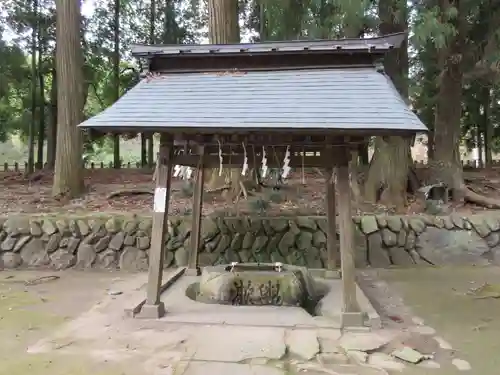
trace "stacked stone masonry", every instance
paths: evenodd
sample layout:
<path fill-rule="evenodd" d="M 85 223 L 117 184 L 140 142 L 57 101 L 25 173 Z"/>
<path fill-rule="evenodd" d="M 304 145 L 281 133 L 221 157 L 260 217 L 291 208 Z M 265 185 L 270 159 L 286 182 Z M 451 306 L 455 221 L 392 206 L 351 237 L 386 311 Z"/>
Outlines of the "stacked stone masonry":
<path fill-rule="evenodd" d="M 151 240 L 151 218 L 146 217 L 124 218 L 120 216 L 74 218 L 70 217 L 44 218 L 33 216 L 20 216 L 0 219 L 0 267 L 7 269 L 23 268 L 84 269 L 122 269 L 130 271 L 146 271 Z M 462 217 L 457 215 L 432 217 L 420 215 L 410 216 L 365 216 L 353 218 L 356 228 L 356 263 L 359 268 L 370 266 L 375 267 L 459 264 L 469 264 L 482 265 L 500 262 L 500 212 Z M 202 247 L 200 251 L 200 264 L 204 266 L 233 262 L 281 262 L 296 265 L 305 265 L 312 268 L 323 268 L 327 259 L 326 246 L 327 223 L 325 217 L 265 218 L 215 217 L 204 219 L 202 227 Z M 182 266 L 187 264 L 191 224 L 188 218 L 172 218 L 168 223 L 168 233 L 165 243 L 165 267 Z"/>

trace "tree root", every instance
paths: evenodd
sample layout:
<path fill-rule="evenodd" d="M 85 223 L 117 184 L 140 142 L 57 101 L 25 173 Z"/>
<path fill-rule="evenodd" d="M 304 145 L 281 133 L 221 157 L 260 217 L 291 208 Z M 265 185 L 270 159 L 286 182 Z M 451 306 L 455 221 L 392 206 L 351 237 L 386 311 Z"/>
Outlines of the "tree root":
<path fill-rule="evenodd" d="M 44 276 L 33 279 L 27 280 L 24 282 L 25 286 L 39 285 L 40 284 L 52 281 L 56 281 L 56 280 L 60 279 L 60 276 L 52 275 L 50 276 Z"/>
<path fill-rule="evenodd" d="M 320 168 L 313 168 L 314 172 L 318 174 L 320 177 L 324 177 L 324 175 Z"/>
<path fill-rule="evenodd" d="M 232 187 L 229 185 L 223 185 L 223 186 L 210 189 L 206 190 L 206 193 L 215 193 L 230 189 Z"/>
<path fill-rule="evenodd" d="M 483 177 L 479 178 L 472 178 L 468 177 L 463 179 L 467 185 L 475 184 L 476 185 L 481 185 L 485 187 L 486 188 L 493 190 L 497 190 L 499 189 L 495 186 L 487 182 L 488 180 Z"/>
<path fill-rule="evenodd" d="M 465 187 L 461 189 L 460 188 L 460 192 L 466 202 L 472 203 L 477 205 L 491 209 L 495 208 L 496 209 L 500 209 L 500 200 L 487 197 L 483 195 L 477 193 L 466 187 Z"/>
<path fill-rule="evenodd" d="M 112 192 L 111 193 L 107 195 L 106 199 L 109 200 L 118 197 L 122 196 L 143 195 L 154 195 L 154 192 L 150 190 L 146 189 L 134 188 L 130 188 L 132 189 L 123 189 Z"/>

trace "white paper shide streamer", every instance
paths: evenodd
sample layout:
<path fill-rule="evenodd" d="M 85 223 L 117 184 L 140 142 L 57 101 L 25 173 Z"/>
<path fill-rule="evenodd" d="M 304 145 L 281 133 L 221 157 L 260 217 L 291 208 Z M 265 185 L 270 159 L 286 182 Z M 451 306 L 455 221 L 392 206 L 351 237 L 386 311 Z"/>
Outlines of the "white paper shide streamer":
<path fill-rule="evenodd" d="M 187 166 L 179 165 L 175 165 L 173 169 L 174 169 L 173 177 L 178 178 L 178 177 L 183 179 L 185 180 L 189 180 L 191 177 L 193 170 L 191 167 Z"/>
<path fill-rule="evenodd" d="M 174 168 L 174 172 L 173 177 L 179 177 L 180 174 L 182 170 L 182 167 L 179 165 L 175 165 Z"/>
<path fill-rule="evenodd" d="M 192 176 L 193 169 L 192 168 L 188 166 L 187 168 L 186 166 L 185 173 L 185 179 L 190 180 Z"/>
<path fill-rule="evenodd" d="M 191 178 L 192 174 L 193 171 L 191 167 L 187 166 L 175 165 L 174 168 L 174 172 L 173 176 L 175 177 L 179 177 L 183 179 L 188 180 Z"/>
<path fill-rule="evenodd" d="M 243 175 L 241 176 L 245 176 L 247 172 L 249 167 L 248 168 L 248 163 L 247 152 L 246 147 L 244 143 L 242 143 L 243 150 L 244 154 L 244 160 L 241 174 Z"/>
<path fill-rule="evenodd" d="M 261 174 L 262 178 L 265 178 L 267 174 L 268 169 L 267 162 L 267 157 L 265 149 L 265 147 L 262 147 L 262 161 Z"/>
<path fill-rule="evenodd" d="M 291 167 L 289 166 L 290 160 L 290 151 L 289 146 L 287 146 L 284 159 L 282 177 L 283 179 L 287 178 L 291 170 Z"/>

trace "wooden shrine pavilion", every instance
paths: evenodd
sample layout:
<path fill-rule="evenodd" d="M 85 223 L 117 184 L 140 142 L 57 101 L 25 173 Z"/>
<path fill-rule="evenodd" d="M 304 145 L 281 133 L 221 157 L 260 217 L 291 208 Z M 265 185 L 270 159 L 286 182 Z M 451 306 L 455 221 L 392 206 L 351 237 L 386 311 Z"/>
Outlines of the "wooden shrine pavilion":
<path fill-rule="evenodd" d="M 400 47 L 407 34 L 400 33 L 377 38 L 279 42 L 225 45 L 135 45 L 131 54 L 141 60 L 141 81 L 106 110 L 82 123 L 81 127 L 109 133 L 156 132 L 161 134 L 157 170 L 151 247 L 149 253 L 149 274 L 146 301 L 139 316 L 157 318 L 166 312 L 160 299 L 164 253 L 164 239 L 166 234 L 172 170 L 174 164 L 196 167 L 190 257 L 187 272 L 198 274 L 204 169 L 211 168 L 242 166 L 246 159 L 251 169 L 255 164 L 255 158 L 246 156 L 247 149 L 257 150 L 257 157 L 268 147 L 284 154 L 286 149 L 290 150 L 289 166 L 322 167 L 327 171 L 326 185 L 327 215 L 329 231 L 327 235 L 328 269 L 333 270 L 338 267 L 336 227 L 336 206 L 338 214 L 343 301 L 343 325 L 358 324 L 362 316 L 356 298 L 354 254 L 354 229 L 352 220 L 349 175 L 349 162 L 351 150 L 366 142 L 370 137 L 395 135 L 412 137 L 415 133 L 427 131 L 426 127 L 409 108 L 384 72 L 381 60 L 389 50 Z M 281 168 L 276 158 L 269 157 L 267 166 Z M 187 152 L 179 155 L 173 151 L 181 145 Z M 335 188 L 340 196 L 336 203 Z M 312 151 L 314 156 L 303 156 Z"/>

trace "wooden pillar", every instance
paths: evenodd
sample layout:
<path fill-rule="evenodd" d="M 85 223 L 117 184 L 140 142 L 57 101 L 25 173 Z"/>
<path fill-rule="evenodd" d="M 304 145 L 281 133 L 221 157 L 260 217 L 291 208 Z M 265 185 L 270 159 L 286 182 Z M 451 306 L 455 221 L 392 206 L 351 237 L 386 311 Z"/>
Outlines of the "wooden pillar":
<path fill-rule="evenodd" d="M 327 237 L 327 261 L 326 268 L 328 271 L 332 271 L 336 269 L 338 265 L 338 246 L 336 226 L 336 207 L 335 184 L 335 171 L 334 167 L 335 161 L 332 146 L 328 146 L 326 150 L 325 166 L 326 172 L 326 188 L 327 226 L 328 230 Z"/>
<path fill-rule="evenodd" d="M 172 170 L 173 148 L 173 141 L 170 135 L 166 134 L 161 134 L 159 151 L 157 163 L 156 186 L 154 194 L 154 206 L 151 245 L 149 252 L 149 268 L 146 301 L 139 314 L 139 317 L 150 318 L 161 318 L 165 313 L 165 306 L 160 300 L 160 290 L 162 282 L 162 278 L 165 248 L 164 244 L 167 231 L 167 223 L 170 193 Z"/>
<path fill-rule="evenodd" d="M 204 181 L 204 162 L 205 148 L 203 145 L 199 147 L 199 157 L 200 157 L 196 173 L 196 178 L 193 197 L 192 225 L 190 247 L 190 254 L 187 272 L 188 275 L 194 275 L 196 276 L 200 274 L 199 265 L 199 256 L 201 229 L 202 207 L 203 203 Z"/>
<path fill-rule="evenodd" d="M 348 147 L 345 147 L 339 155 L 339 162 L 337 170 L 338 205 L 339 219 L 340 247 L 341 268 L 342 280 L 342 326 L 362 326 L 364 323 L 364 317 L 360 310 L 357 300 L 356 293 L 356 288 L 355 263 L 354 259 L 355 255 L 354 224 L 352 220 L 351 195 L 349 172 L 349 161 L 350 155 Z"/>

